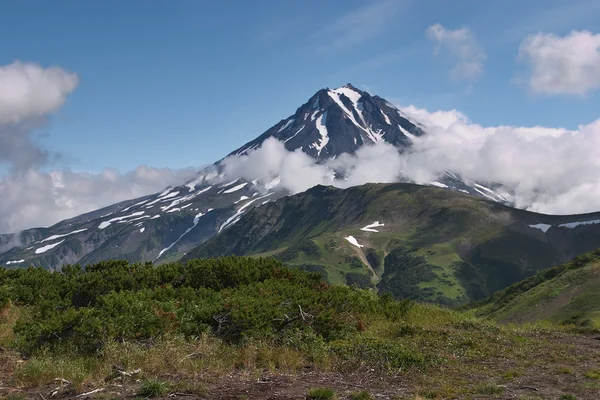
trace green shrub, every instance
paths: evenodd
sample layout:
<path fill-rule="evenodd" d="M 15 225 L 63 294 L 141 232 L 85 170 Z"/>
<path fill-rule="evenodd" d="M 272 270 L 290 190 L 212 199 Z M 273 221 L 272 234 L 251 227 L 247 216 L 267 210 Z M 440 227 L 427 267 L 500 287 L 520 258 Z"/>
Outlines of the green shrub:
<path fill-rule="evenodd" d="M 315 388 L 317 389 L 312 389 L 308 392 L 306 396 L 306 400 L 332 400 L 336 398 L 336 396 L 334 390 L 327 388 Z"/>
<path fill-rule="evenodd" d="M 147 380 L 142 383 L 139 394 L 144 397 L 157 397 L 165 395 L 168 391 L 168 386 L 166 383 L 155 380 Z"/>
<path fill-rule="evenodd" d="M 39 268 L 16 270 L 0 270 L 0 300 L 9 298 L 17 304 L 26 305 L 28 310 L 14 325 L 15 343 L 18 350 L 29 355 L 42 349 L 57 349 L 67 346 L 79 353 L 94 354 L 112 341 L 148 342 L 166 335 L 178 335 L 190 338 L 210 333 L 229 342 L 240 342 L 247 339 L 272 340 L 279 342 L 294 335 L 305 335 L 323 343 L 344 339 L 350 334 L 363 331 L 375 315 L 395 320 L 405 316 L 410 303 L 396 301 L 389 295 L 378 296 L 373 292 L 350 287 L 326 285 L 321 275 L 284 267 L 282 263 L 274 259 L 227 257 L 218 259 L 191 260 L 185 265 L 174 263 L 155 266 L 150 263 L 129 263 L 125 261 L 106 261 L 84 268 L 66 265 L 60 273 L 52 273 Z M 310 357 L 323 358 L 323 345 Z M 305 244 L 302 251 L 309 251 L 310 245 Z"/>

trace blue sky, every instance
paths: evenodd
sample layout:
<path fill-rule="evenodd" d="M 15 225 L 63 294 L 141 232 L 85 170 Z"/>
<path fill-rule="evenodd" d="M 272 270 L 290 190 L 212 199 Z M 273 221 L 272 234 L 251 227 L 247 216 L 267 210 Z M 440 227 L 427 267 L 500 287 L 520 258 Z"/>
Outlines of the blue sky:
<path fill-rule="evenodd" d="M 33 1 L 3 2 L 0 7 L 0 67 L 18 60 L 59 67 L 78 74 L 81 82 L 50 124 L 41 130 L 39 140 L 44 147 L 63 156 L 52 167 L 95 172 L 110 166 L 125 172 L 143 164 L 159 167 L 181 168 L 213 162 L 286 117 L 320 88 L 340 86 L 347 82 L 402 105 L 412 104 L 429 110 L 458 109 L 483 126 L 502 125 L 564 127 L 572 129 L 600 118 L 600 97 L 597 91 L 588 91 L 583 95 L 553 95 L 533 93 L 524 81 L 528 73 L 527 64 L 517 59 L 520 43 L 529 35 L 541 32 L 564 36 L 577 29 L 600 33 L 600 0 L 564 1 L 551 0 L 513 1 L 450 0 L 362 1 L 177 1 Z M 471 38 L 485 55 L 482 73 L 475 79 L 454 79 L 449 75 L 455 61 L 446 54 L 433 54 L 437 44 L 425 32 L 436 22 L 448 30 L 467 28 Z"/>

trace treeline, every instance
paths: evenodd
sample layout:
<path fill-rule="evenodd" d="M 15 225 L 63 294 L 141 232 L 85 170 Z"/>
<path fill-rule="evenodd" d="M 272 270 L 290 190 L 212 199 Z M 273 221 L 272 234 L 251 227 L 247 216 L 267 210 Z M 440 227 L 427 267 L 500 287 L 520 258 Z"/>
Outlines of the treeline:
<path fill-rule="evenodd" d="M 14 327 L 14 346 L 27 355 L 41 349 L 67 345 L 81 353 L 93 353 L 112 341 L 149 341 L 170 334 L 182 335 L 192 339 L 208 332 L 230 342 L 240 342 L 247 338 L 283 341 L 290 332 L 303 332 L 326 341 L 336 340 L 363 329 L 375 318 L 398 319 L 406 312 L 409 303 L 394 301 L 389 295 L 379 296 L 373 292 L 345 286 L 330 286 L 323 281 L 321 275 L 284 267 L 280 261 L 269 258 L 228 258 L 190 260 L 187 264 L 173 263 L 156 266 L 150 263 L 129 264 L 125 261 L 107 261 L 83 268 L 77 265 L 64 267 L 62 272 L 52 272 L 39 268 L 0 270 L 0 308 L 11 305 L 21 307 L 23 311 Z"/>

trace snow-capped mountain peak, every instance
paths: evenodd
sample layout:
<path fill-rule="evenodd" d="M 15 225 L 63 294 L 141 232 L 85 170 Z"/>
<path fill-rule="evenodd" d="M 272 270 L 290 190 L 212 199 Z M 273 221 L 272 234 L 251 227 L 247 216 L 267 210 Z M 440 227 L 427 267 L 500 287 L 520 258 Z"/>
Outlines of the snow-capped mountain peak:
<path fill-rule="evenodd" d="M 273 137 L 283 142 L 287 150 L 293 151 L 299 149 L 310 156 L 320 160 L 336 157 L 344 153 L 353 153 L 365 144 L 386 141 L 402 150 L 410 148 L 412 142 L 411 137 L 420 136 L 425 133 L 421 128 L 401 115 L 398 110 L 385 100 L 361 90 L 349 83 L 336 89 L 322 89 L 317 92 L 292 115 L 273 126 L 262 135 L 231 153 L 237 155 L 244 154 L 259 147 L 267 138 Z"/>

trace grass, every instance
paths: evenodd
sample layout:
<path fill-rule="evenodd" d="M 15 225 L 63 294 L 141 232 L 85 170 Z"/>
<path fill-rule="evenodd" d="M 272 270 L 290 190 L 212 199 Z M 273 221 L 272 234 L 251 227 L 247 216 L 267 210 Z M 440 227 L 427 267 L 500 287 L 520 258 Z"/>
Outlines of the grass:
<path fill-rule="evenodd" d="M 369 392 L 365 391 L 360 391 L 362 392 L 356 392 L 351 394 L 350 396 L 350 400 L 372 400 L 374 399 Z"/>
<path fill-rule="evenodd" d="M 473 393 L 475 394 L 484 395 L 493 395 L 500 394 L 504 393 L 505 389 L 505 388 L 492 383 L 485 383 L 477 386 L 473 389 Z"/>
<path fill-rule="evenodd" d="M 582 398 L 597 388 L 600 377 L 600 365 L 590 364 L 591 360 L 600 360 L 598 350 L 573 348 L 574 335 L 568 328 L 546 323 L 519 325 L 499 325 L 492 321 L 475 318 L 471 314 L 428 304 L 414 304 L 400 320 L 394 321 L 379 317 L 368 320 L 364 330 L 346 338 L 327 343 L 315 337 L 292 332 L 280 342 L 249 338 L 240 343 L 232 344 L 208 334 L 189 338 L 173 335 L 155 339 L 151 344 L 128 342 L 111 342 L 97 355 L 85 357 L 66 351 L 42 351 L 18 363 L 9 375 L 1 375 L 3 359 L 0 352 L 0 379 L 17 387 L 45 387 L 58 377 L 69 380 L 78 394 L 88 387 L 101 387 L 115 364 L 127 371 L 142 367 L 142 383 L 138 394 L 143 397 L 163 396 L 170 390 L 197 395 L 210 394 L 210 386 L 218 384 L 220 378 L 233 375 L 253 382 L 265 373 L 295 375 L 309 367 L 321 376 L 341 373 L 345 376 L 372 370 L 380 380 L 391 374 L 424 399 L 449 398 L 495 398 L 505 390 L 495 383 L 531 377 L 540 367 L 561 373 L 567 384 L 556 388 Z M 332 388 L 311 389 L 306 399 L 330 399 L 329 395 L 343 392 L 334 383 L 322 382 Z M 377 392 L 377 386 L 365 387 L 369 392 L 352 393 L 349 399 L 366 400 Z M 13 329 L 15 318 L 0 319 L 0 330 L 7 332 Z M 586 375 L 587 386 L 572 386 L 573 379 Z M 124 383 L 138 386 L 133 378 Z"/>
<path fill-rule="evenodd" d="M 335 391 L 329 388 L 316 388 L 309 390 L 309 391 L 306 396 L 306 400 L 332 400 L 336 399 L 336 396 Z"/>
<path fill-rule="evenodd" d="M 169 387 L 167 383 L 156 380 L 151 380 L 151 379 L 143 382 L 141 386 L 139 394 L 144 397 L 148 397 L 150 398 L 157 397 L 165 395 L 168 391 Z"/>
<path fill-rule="evenodd" d="M 27 400 L 27 397 L 21 394 L 10 394 L 4 399 L 9 400 Z"/>
<path fill-rule="evenodd" d="M 585 375 L 587 378 L 596 380 L 600 380 L 600 370 L 594 370 L 587 372 Z"/>
<path fill-rule="evenodd" d="M 560 324 L 571 324 L 590 329 L 600 329 L 600 294 L 597 289 L 600 284 L 600 255 L 596 252 L 583 256 L 586 260 L 581 262 L 573 261 L 544 271 L 539 274 L 507 288 L 495 294 L 491 299 L 480 305 L 477 309 L 477 314 L 491 317 L 501 322 L 520 321 L 534 321 L 544 319 Z"/>

